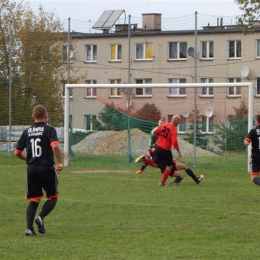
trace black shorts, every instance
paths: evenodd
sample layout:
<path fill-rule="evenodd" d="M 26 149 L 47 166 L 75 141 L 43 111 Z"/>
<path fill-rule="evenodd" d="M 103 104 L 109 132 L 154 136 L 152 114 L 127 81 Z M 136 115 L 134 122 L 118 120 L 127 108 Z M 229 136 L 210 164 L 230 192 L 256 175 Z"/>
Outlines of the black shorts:
<path fill-rule="evenodd" d="M 158 165 L 162 165 L 169 166 L 175 165 L 174 164 L 173 158 L 171 150 L 167 150 L 163 149 L 160 147 L 156 145 L 155 146 L 156 150 L 153 158 L 154 162 Z"/>
<path fill-rule="evenodd" d="M 37 200 L 43 197 L 43 189 L 46 193 L 47 199 L 51 199 L 59 196 L 58 187 L 58 183 L 57 176 L 55 170 L 53 166 L 39 165 L 28 165 L 27 170 L 27 184 L 26 199 L 31 200 Z"/>
<path fill-rule="evenodd" d="M 260 171 L 260 155 L 256 154 L 255 154 L 253 155 L 252 155 L 250 163 L 250 169 L 251 167 L 250 171 L 253 173 L 259 173 Z"/>
<path fill-rule="evenodd" d="M 174 175 L 174 174 L 177 169 L 176 163 L 174 160 L 174 164 L 172 168 L 171 169 L 170 175 L 168 176 L 173 177 Z M 166 168 L 166 166 L 160 165 L 158 165 L 158 168 L 160 168 L 162 174 L 163 174 Z"/>

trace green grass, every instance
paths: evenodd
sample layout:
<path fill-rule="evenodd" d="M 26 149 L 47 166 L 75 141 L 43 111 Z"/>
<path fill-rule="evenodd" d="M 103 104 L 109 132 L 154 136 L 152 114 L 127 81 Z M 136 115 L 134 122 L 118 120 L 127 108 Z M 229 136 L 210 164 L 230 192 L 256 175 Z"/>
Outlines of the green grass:
<path fill-rule="evenodd" d="M 60 197 L 56 208 L 45 220 L 46 234 L 33 237 L 25 237 L 25 212 L 28 202 L 24 200 L 26 164 L 14 157 L 9 158 L 6 154 L 0 153 L 0 190 L 1 194 L 0 207 L 1 228 L 0 233 L 0 256 L 1 260 L 24 259 L 57 260 L 97 259 L 126 260 L 169 259 L 232 260 L 258 259 L 260 253 L 258 220 L 260 219 L 260 189 L 251 182 L 246 170 L 246 160 L 235 160 L 234 155 L 230 158 L 211 158 L 200 163 L 193 169 L 198 176 L 201 172 L 206 176 L 201 184 L 197 185 L 185 174 L 185 180 L 177 187 L 158 187 L 161 176 L 158 169 L 147 168 L 144 173 L 138 176 L 134 173 L 141 164 L 127 163 L 127 158 L 104 156 L 77 156 L 59 176 Z M 113 173 L 104 171 L 114 169 Z M 96 169 L 104 169 L 98 172 L 94 172 Z M 186 159 L 190 164 L 193 159 Z"/>

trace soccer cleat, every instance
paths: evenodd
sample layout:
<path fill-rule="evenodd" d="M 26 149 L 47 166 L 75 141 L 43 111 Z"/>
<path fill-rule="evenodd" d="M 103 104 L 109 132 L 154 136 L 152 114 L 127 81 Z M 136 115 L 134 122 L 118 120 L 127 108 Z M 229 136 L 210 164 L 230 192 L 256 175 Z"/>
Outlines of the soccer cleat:
<path fill-rule="evenodd" d="M 164 187 L 168 186 L 164 183 L 165 184 L 159 183 L 159 186 L 166 186 Z"/>
<path fill-rule="evenodd" d="M 25 236 L 32 236 L 36 235 L 36 232 L 33 230 L 27 229 L 25 232 Z"/>
<path fill-rule="evenodd" d="M 35 220 L 35 224 L 36 223 L 38 227 L 38 231 L 40 234 L 44 234 L 45 232 L 44 224 L 42 219 L 39 215 Z"/>
<path fill-rule="evenodd" d="M 200 175 L 197 179 L 196 183 L 198 184 L 203 180 L 204 176 L 205 175 Z"/>
<path fill-rule="evenodd" d="M 145 155 L 141 155 L 135 159 L 135 163 L 142 162 L 145 157 Z"/>
<path fill-rule="evenodd" d="M 139 169 L 136 173 L 136 175 L 140 175 L 142 172 L 143 171 Z"/>
<path fill-rule="evenodd" d="M 171 182 L 170 185 L 171 186 L 178 186 L 180 183 Z"/>

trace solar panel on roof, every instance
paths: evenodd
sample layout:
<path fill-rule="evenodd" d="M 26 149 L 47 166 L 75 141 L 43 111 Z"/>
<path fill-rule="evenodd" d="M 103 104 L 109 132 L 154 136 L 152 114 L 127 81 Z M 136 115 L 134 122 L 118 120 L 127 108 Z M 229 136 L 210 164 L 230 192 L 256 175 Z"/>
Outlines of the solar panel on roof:
<path fill-rule="evenodd" d="M 124 11 L 125 10 L 106 10 L 108 11 L 104 11 L 100 18 L 98 20 L 92 28 L 95 29 L 108 29 L 112 27 L 116 22 Z"/>

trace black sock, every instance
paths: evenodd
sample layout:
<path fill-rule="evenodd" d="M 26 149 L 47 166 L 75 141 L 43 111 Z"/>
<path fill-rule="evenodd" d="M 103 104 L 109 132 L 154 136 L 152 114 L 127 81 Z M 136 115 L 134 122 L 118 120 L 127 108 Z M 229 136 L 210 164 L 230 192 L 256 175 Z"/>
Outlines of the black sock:
<path fill-rule="evenodd" d="M 147 166 L 147 164 L 143 164 L 140 169 L 142 172 Z"/>
<path fill-rule="evenodd" d="M 253 180 L 253 184 L 254 182 L 255 184 L 260 186 L 260 178 L 259 177 L 255 177 Z"/>
<path fill-rule="evenodd" d="M 171 169 L 170 175 L 168 176 L 173 177 L 175 170 L 173 166 Z"/>
<path fill-rule="evenodd" d="M 167 166 L 158 165 L 158 168 L 160 168 L 162 175 L 164 171 L 165 171 L 166 167 Z M 172 176 L 171 175 L 171 177 L 172 177 Z"/>
<path fill-rule="evenodd" d="M 57 202 L 57 198 L 54 198 L 50 200 L 47 200 L 44 204 L 42 209 L 39 215 L 42 219 L 48 215 L 54 208 Z"/>
<path fill-rule="evenodd" d="M 27 208 L 26 212 L 26 216 L 27 228 L 31 230 L 33 230 L 33 224 L 36 213 L 36 211 L 38 207 L 39 203 L 32 201 L 31 200 Z"/>
<path fill-rule="evenodd" d="M 197 183 L 198 182 L 198 178 L 197 177 L 193 172 L 192 170 L 188 168 L 189 169 L 185 170 L 188 175 Z"/>
<path fill-rule="evenodd" d="M 176 184 L 181 182 L 182 180 L 183 179 L 179 176 L 177 176 L 174 181 L 175 184 L 176 182 Z"/>

